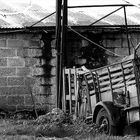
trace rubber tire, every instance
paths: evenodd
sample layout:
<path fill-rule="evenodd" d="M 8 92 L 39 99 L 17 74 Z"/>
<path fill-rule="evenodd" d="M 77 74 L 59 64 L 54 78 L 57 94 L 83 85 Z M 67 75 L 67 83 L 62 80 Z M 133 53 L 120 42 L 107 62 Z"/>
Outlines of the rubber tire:
<path fill-rule="evenodd" d="M 107 127 L 108 125 L 108 127 L 107 131 L 104 131 L 103 129 L 102 134 L 111 135 L 116 135 L 117 134 L 117 130 L 116 126 L 112 126 L 111 123 L 112 125 L 112 120 L 108 113 L 107 112 L 103 107 L 101 110 L 100 108 L 100 112 L 99 110 L 96 120 L 96 124 L 99 126 L 102 124 L 100 124 L 103 118 L 105 118 L 105 119 L 108 123 Z"/>

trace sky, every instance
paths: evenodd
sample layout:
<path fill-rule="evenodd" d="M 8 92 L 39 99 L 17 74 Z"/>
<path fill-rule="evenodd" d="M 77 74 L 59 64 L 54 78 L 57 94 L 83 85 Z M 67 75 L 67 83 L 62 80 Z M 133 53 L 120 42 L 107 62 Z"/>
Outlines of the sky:
<path fill-rule="evenodd" d="M 42 17 L 38 15 L 33 15 L 35 14 L 31 13 L 31 9 L 33 11 L 35 6 L 35 5 L 40 6 L 41 10 L 41 12 L 43 8 L 45 12 L 51 13 L 55 11 L 56 9 L 56 5 L 55 7 L 56 1 L 57 0 L 0 0 L 0 2 L 3 6 L 0 7 L 0 13 L 1 19 L 8 21 L 11 24 L 15 24 L 12 18 L 9 17 L 12 15 L 17 15 L 17 13 L 24 13 L 25 15 L 29 15 L 29 16 L 37 21 L 44 17 Z M 133 21 L 138 24 L 140 24 L 140 20 L 136 17 L 133 16 L 134 13 L 140 13 L 140 8 L 138 4 L 138 3 L 140 0 L 68 0 L 68 6 L 89 5 L 97 5 L 116 4 L 126 4 L 126 1 L 132 3 L 138 7 L 130 7 L 126 8 L 127 12 L 127 13 L 131 19 Z M 76 13 L 77 12 L 81 12 L 94 18 L 99 19 L 103 16 L 115 10 L 120 7 L 111 7 L 97 8 L 93 7 L 95 8 L 82 8 L 68 9 L 68 10 Z M 123 9 L 122 9 L 115 13 L 115 14 L 120 16 L 123 17 L 124 17 L 124 13 Z M 69 16 L 69 19 L 73 21 L 74 22 L 75 22 L 79 19 L 77 19 L 73 16 Z M 107 21 L 106 20 L 106 19 L 103 19 L 103 21 L 105 20 L 105 22 L 109 22 L 109 24 L 115 24 L 115 23 Z M 12 7 L 12 10 L 9 9 Z M 7 15 L 7 19 L 5 18 Z M 32 6 L 33 4 L 34 6 Z M 36 9 L 38 9 L 37 7 Z"/>
<path fill-rule="evenodd" d="M 15 7 L 16 10 L 16 4 L 22 4 L 22 3 L 26 4 L 27 9 L 28 8 L 31 7 L 32 4 L 36 4 L 41 6 L 42 8 L 47 9 L 49 10 L 47 11 L 52 11 L 52 13 L 55 9 L 56 0 L 0 0 L 1 1 L 5 2 L 4 3 L 6 2 L 7 4 L 12 6 Z M 93 5 L 102 4 L 100 5 L 105 4 L 120 4 L 127 3 L 124 1 L 127 1 L 131 3 L 133 3 L 137 5 L 139 1 L 140 0 L 68 0 L 68 4 L 69 6 L 78 5 Z M 3 8 L 5 7 L 0 7 L 0 9 Z"/>

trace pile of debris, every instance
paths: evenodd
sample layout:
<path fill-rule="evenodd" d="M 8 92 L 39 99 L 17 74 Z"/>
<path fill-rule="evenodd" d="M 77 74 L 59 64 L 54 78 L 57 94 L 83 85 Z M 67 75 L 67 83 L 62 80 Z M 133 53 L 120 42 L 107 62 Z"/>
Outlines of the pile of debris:
<path fill-rule="evenodd" d="M 26 113 L 23 117 L 22 114 L 22 113 L 15 114 L 12 119 L 3 119 L 1 120 L 5 123 L 0 125 L 1 129 L 0 134 L 5 135 L 9 135 L 7 136 L 14 135 L 29 135 L 39 137 L 43 137 L 41 136 L 48 137 L 52 137 L 63 138 L 67 137 L 76 139 L 80 139 L 88 136 L 89 135 L 95 137 L 95 135 L 99 134 L 98 128 L 95 124 L 91 123 L 89 123 L 87 124 L 83 118 L 79 118 L 73 119 L 73 116 L 64 112 L 61 110 L 57 108 L 55 108 L 50 112 L 46 114 L 42 115 L 41 114 L 38 118 L 34 119 L 24 119 L 25 116 L 25 118 L 29 115 L 27 114 Z"/>
<path fill-rule="evenodd" d="M 39 116 L 35 121 L 35 125 L 36 123 L 38 126 L 35 131 L 42 135 L 52 136 L 59 137 L 77 137 L 79 138 L 84 136 L 85 138 L 88 135 L 92 135 L 94 136 L 99 133 L 98 127 L 95 124 L 91 123 L 87 124 L 84 120 L 79 118 L 77 119 L 72 119 L 74 118 L 70 115 L 57 108 L 55 108 L 50 112 L 44 115 Z"/>

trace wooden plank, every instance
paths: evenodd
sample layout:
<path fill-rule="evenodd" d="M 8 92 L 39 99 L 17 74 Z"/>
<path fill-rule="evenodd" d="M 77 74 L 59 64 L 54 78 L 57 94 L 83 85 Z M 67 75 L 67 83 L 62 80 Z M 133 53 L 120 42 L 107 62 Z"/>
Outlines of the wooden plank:
<path fill-rule="evenodd" d="M 108 72 L 106 68 L 109 67 L 110 71 L 110 72 L 114 72 L 119 70 L 120 68 L 121 70 L 121 63 L 122 63 L 122 64 L 125 70 L 125 68 L 128 68 L 133 66 L 133 64 L 132 60 L 128 61 L 119 63 L 111 65 L 112 66 L 107 66 L 103 67 L 93 70 L 90 71 L 94 73 L 95 72 L 99 73 L 97 74 L 101 76 L 102 75 L 103 75 Z M 82 70 L 84 69 L 78 68 L 77 69 L 77 73 L 80 74 L 85 74 L 90 72 L 84 71 Z M 71 74 L 74 74 L 75 73 L 75 69 L 73 67 L 71 70 Z M 65 73 L 68 74 L 69 73 L 69 69 L 65 69 Z"/>
<path fill-rule="evenodd" d="M 100 76 L 99 74 L 99 80 L 102 81 L 100 80 L 105 80 L 109 78 L 109 76 L 107 74 L 107 72 L 105 76 Z M 111 77 L 116 76 L 122 75 L 122 72 L 120 68 L 120 71 L 116 73 L 111 73 Z M 129 70 L 131 69 L 125 69 L 124 72 L 126 74 L 128 74 L 133 71 L 133 69 Z"/>
<path fill-rule="evenodd" d="M 113 85 L 115 82 L 118 82 L 124 79 L 123 78 L 122 76 L 121 78 L 119 78 L 111 80 L 112 82 Z M 110 83 L 109 79 L 108 81 L 100 83 L 100 85 L 101 87 L 106 85 L 110 84 Z"/>
<path fill-rule="evenodd" d="M 68 81 L 69 91 L 69 103 L 70 113 L 72 113 L 72 101 L 71 88 L 71 69 L 69 69 L 68 77 Z"/>
<path fill-rule="evenodd" d="M 69 100 L 74 101 L 75 101 L 75 95 L 71 95 L 71 98 L 70 95 L 66 95 L 66 100 L 71 101 Z"/>
<path fill-rule="evenodd" d="M 88 84 L 93 83 L 93 79 L 89 80 L 87 80 Z"/>
<path fill-rule="evenodd" d="M 112 99 L 113 102 L 113 95 L 112 97 L 113 90 L 113 86 L 111 78 L 111 73 L 109 67 L 108 69 L 109 81 L 111 83 L 109 84 L 110 86 L 111 93 Z"/>
<path fill-rule="evenodd" d="M 65 87 L 66 89 L 65 85 L 66 87 L 65 80 L 65 67 L 63 70 L 63 92 L 62 105 L 64 112 L 66 111 L 66 97 L 65 92 L 66 94 L 66 90 Z"/>
<path fill-rule="evenodd" d="M 124 87 L 124 83 L 120 83 L 122 84 L 114 85 L 112 86 L 114 90 L 115 89 L 120 87 Z M 102 87 L 100 91 L 103 92 L 109 90 L 110 90 L 110 86 L 104 88 L 103 89 Z M 126 83 L 127 86 L 131 84 L 135 84 L 136 82 L 137 81 L 133 80 Z"/>
<path fill-rule="evenodd" d="M 71 94 L 75 94 L 75 90 L 73 86 L 71 89 Z"/>
<path fill-rule="evenodd" d="M 113 78 L 111 79 L 112 83 L 113 84 L 117 82 L 122 81 L 122 83 L 124 79 L 122 78 L 124 77 L 119 77 L 117 78 Z M 109 79 L 108 81 L 104 81 L 100 82 L 100 85 L 101 87 L 109 84 L 110 83 Z M 125 81 L 127 82 L 128 79 L 133 78 L 136 76 L 133 74 L 131 75 L 129 75 L 125 76 Z"/>
<path fill-rule="evenodd" d="M 105 75 L 107 76 L 100 77 L 98 78 L 100 81 L 108 79 L 109 81 L 109 75 Z"/>
<path fill-rule="evenodd" d="M 71 87 L 75 87 L 75 83 L 73 82 L 71 82 Z"/>
<path fill-rule="evenodd" d="M 121 68 L 121 63 L 117 63 L 119 64 L 113 64 L 112 66 L 107 66 L 99 68 L 94 70 L 89 70 L 93 73 L 97 72 L 99 76 L 100 76 L 104 75 L 108 73 L 107 68 L 108 67 L 110 68 L 110 72 L 114 72 L 120 70 Z M 127 68 L 132 67 L 133 66 L 133 62 L 131 61 L 127 61 L 129 62 L 122 62 L 124 69 Z M 78 68 L 77 71 L 77 73 L 81 75 L 84 74 L 88 74 L 89 72 L 81 70 L 83 69 Z"/>
<path fill-rule="evenodd" d="M 122 78 L 122 71 L 119 72 L 114 74 L 111 74 L 111 78 L 118 77 L 116 76 L 121 76 Z M 108 76 L 100 77 L 99 78 L 100 82 L 102 82 L 102 80 L 109 80 L 109 76 L 107 75 Z M 127 70 L 127 68 L 124 72 L 125 76 L 127 74 L 129 74 L 133 72 L 132 70 Z"/>
<path fill-rule="evenodd" d="M 77 78 L 77 70 L 75 68 L 74 79 L 74 86 L 75 84 L 74 89 L 75 95 L 74 93 L 75 97 L 75 114 L 77 118 L 78 114 L 78 85 L 77 81 L 78 83 Z"/>
<path fill-rule="evenodd" d="M 92 75 L 90 73 L 85 75 L 87 78 L 88 79 L 92 79 Z"/>
<path fill-rule="evenodd" d="M 108 73 L 107 67 L 105 68 L 101 68 L 101 70 L 96 71 L 98 70 L 95 70 L 98 74 L 100 76 Z M 120 66 L 113 68 L 109 67 L 111 73 L 117 71 L 121 70 L 121 64 L 118 65 Z M 129 68 L 133 66 L 133 65 L 132 61 L 131 63 L 123 66 L 124 69 Z M 94 72 L 94 71 L 93 70 L 93 72 Z"/>
<path fill-rule="evenodd" d="M 89 91 L 90 95 L 94 95 L 95 94 L 95 90 L 91 90 L 93 91 Z"/>
<path fill-rule="evenodd" d="M 102 101 L 112 101 L 112 94 L 111 90 L 103 93 L 101 93 L 101 97 Z"/>
<path fill-rule="evenodd" d="M 84 76 L 86 83 L 87 88 L 88 87 L 87 93 L 86 97 L 87 95 L 87 101 L 86 105 L 87 103 L 85 112 L 86 118 L 88 114 L 86 113 L 90 112 L 91 114 L 92 112 L 92 110 L 90 97 L 89 93 L 90 94 L 89 89 L 88 85 L 89 87 L 88 83 L 86 75 Z M 87 112 L 87 111 L 88 111 L 88 112 Z"/>

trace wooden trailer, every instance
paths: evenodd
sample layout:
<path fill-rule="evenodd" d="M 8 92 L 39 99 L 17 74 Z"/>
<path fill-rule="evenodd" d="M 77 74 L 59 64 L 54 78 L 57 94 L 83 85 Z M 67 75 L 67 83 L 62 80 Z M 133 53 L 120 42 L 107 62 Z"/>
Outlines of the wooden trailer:
<path fill-rule="evenodd" d="M 130 125 L 131 123 L 140 122 L 140 64 L 140 58 L 139 58 L 132 55 L 127 58 L 118 63 L 117 63 L 96 69 L 92 70 L 89 70 L 84 67 L 80 68 L 74 68 L 64 69 L 63 74 L 63 81 L 64 85 L 62 101 L 63 109 L 65 111 L 73 114 L 78 117 L 82 117 L 86 119 L 92 118 L 93 122 L 99 125 L 103 129 L 104 133 L 112 135 L 117 133 L 119 128 L 123 128 L 122 126 Z"/>

